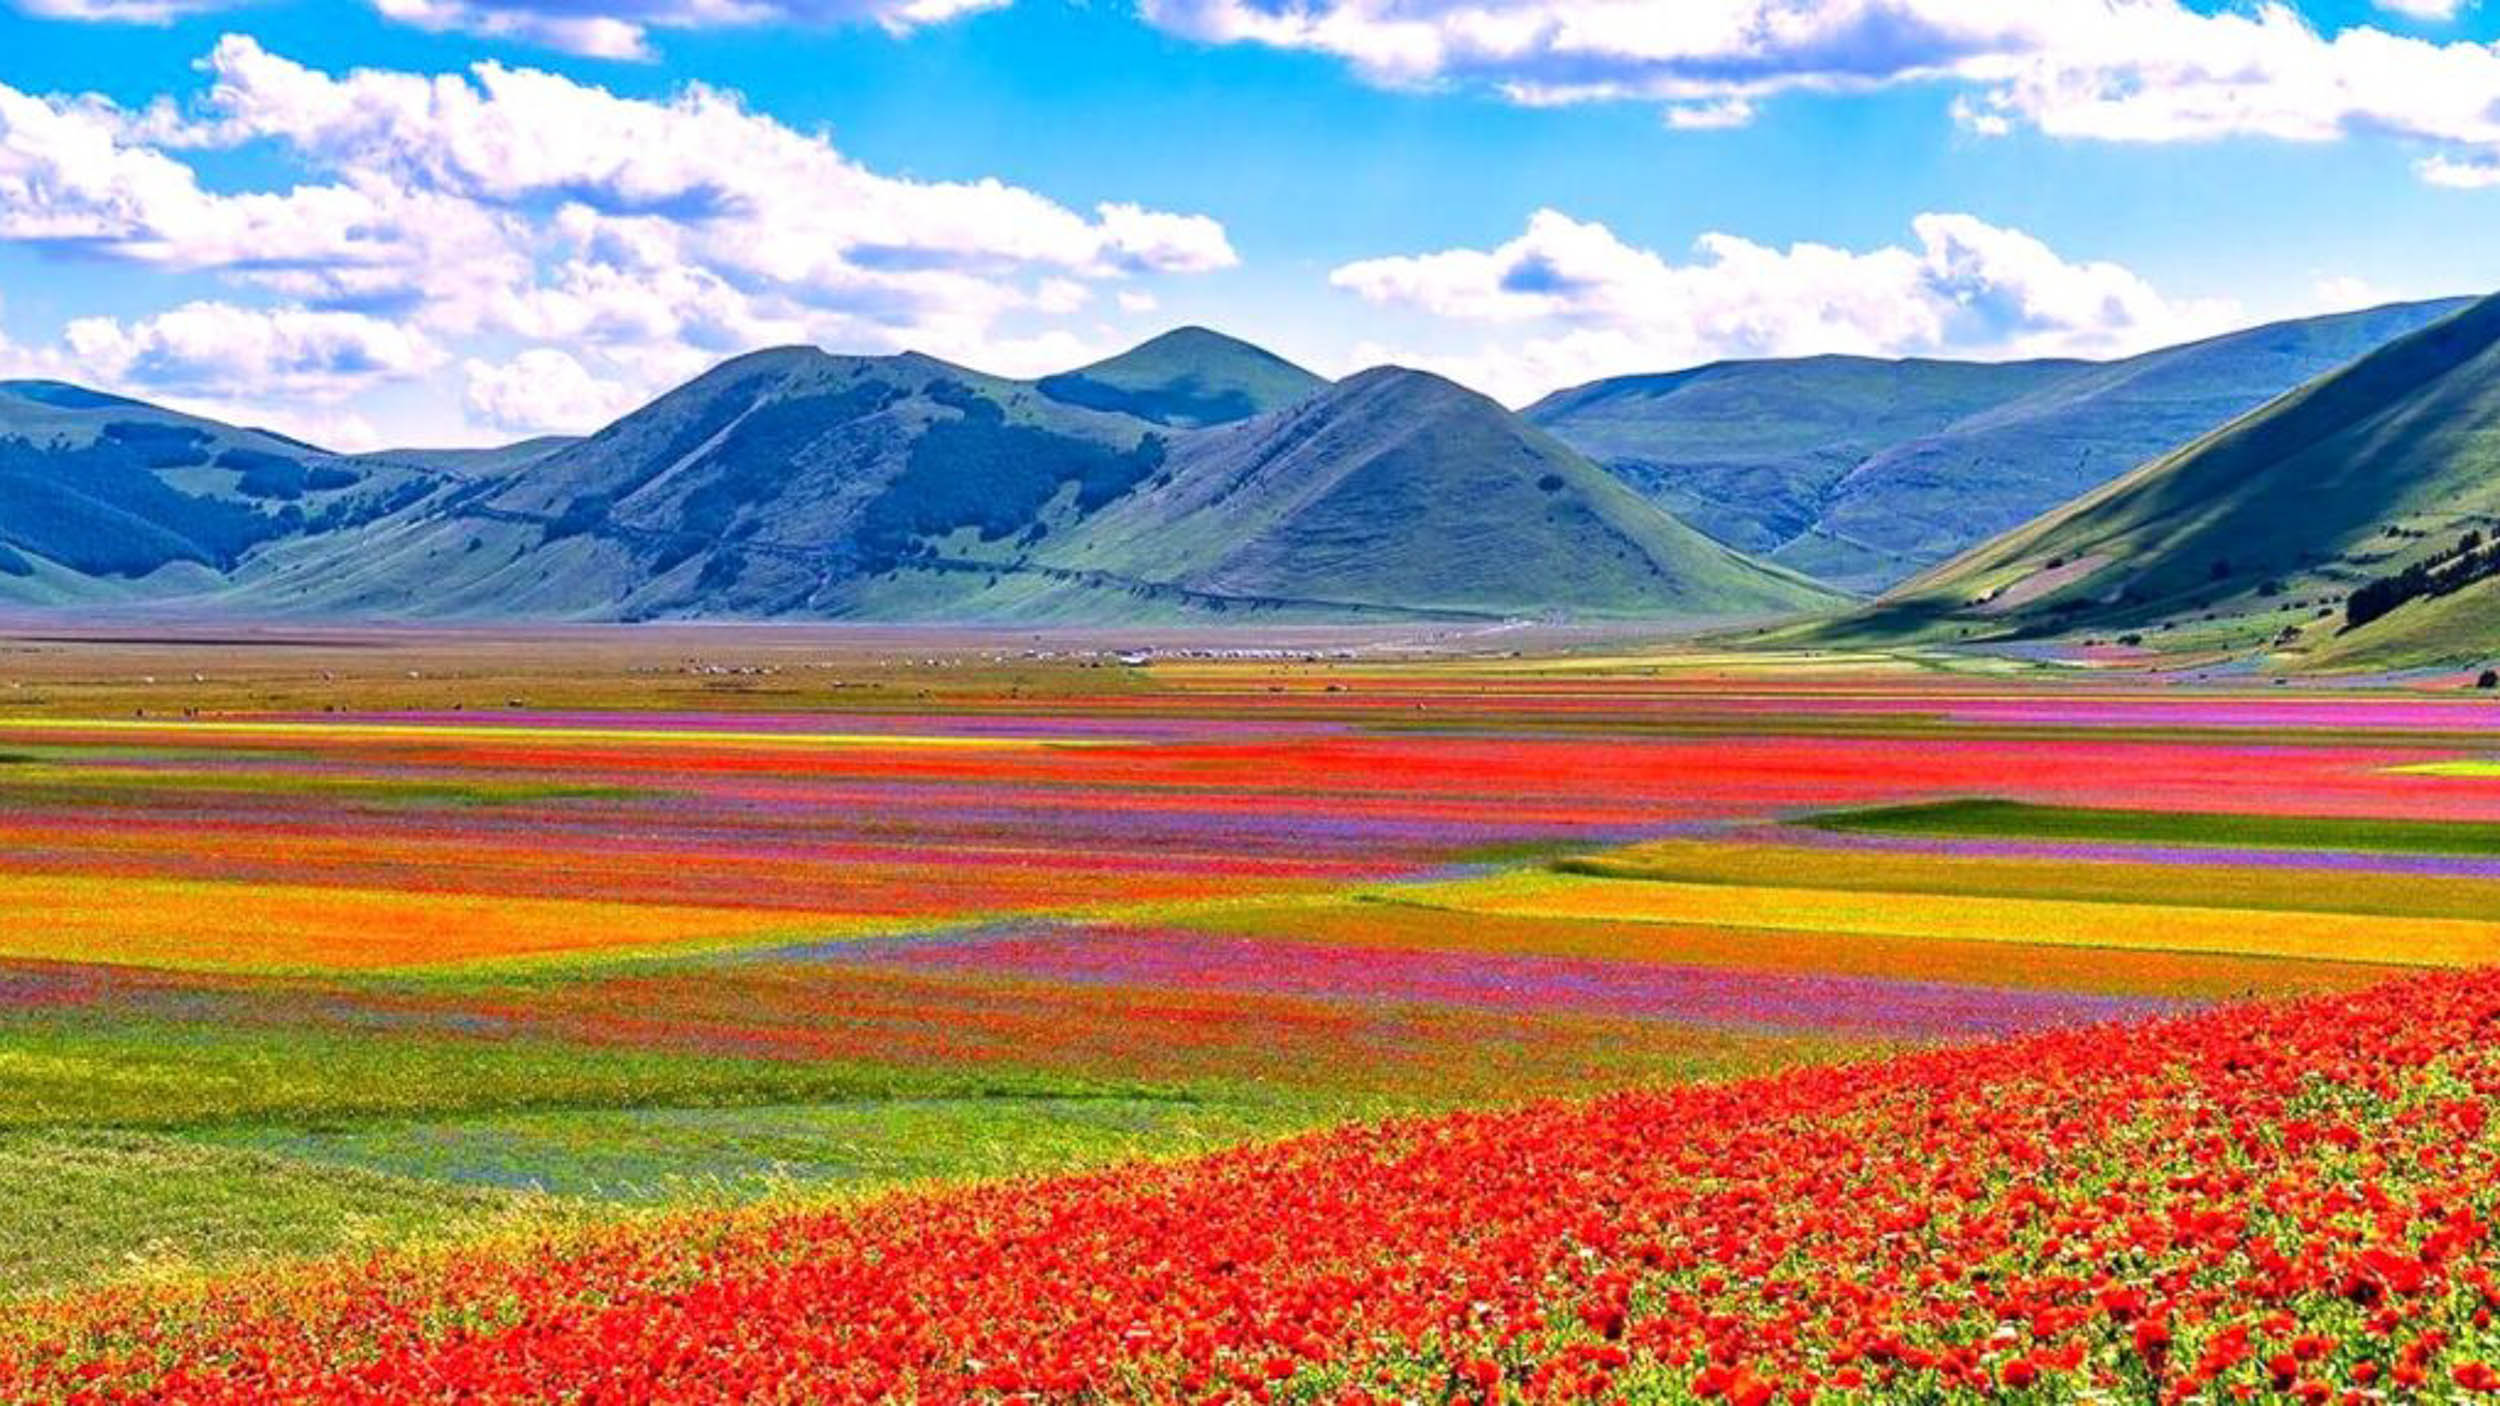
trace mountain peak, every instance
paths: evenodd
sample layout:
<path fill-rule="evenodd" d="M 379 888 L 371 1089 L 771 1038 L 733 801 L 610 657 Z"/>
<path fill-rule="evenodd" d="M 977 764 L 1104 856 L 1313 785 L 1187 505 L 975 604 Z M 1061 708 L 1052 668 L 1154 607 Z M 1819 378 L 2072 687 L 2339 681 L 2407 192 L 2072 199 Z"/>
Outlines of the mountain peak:
<path fill-rule="evenodd" d="M 1816 588 L 1727 551 L 1639 498 L 1592 464 L 1489 398 L 1427 370 L 1380 365 L 1326 387 L 1291 409 L 1175 442 L 1163 472 L 1098 518 L 1045 544 L 1044 554 L 1056 567 L 1179 584 L 1209 595 L 1239 600 L 1327 602 L 1368 609 L 1397 605 L 1478 615 L 1748 614 L 1791 610 L 1831 599 Z"/>
<path fill-rule="evenodd" d="M 1311 402 L 1316 406 L 1326 406 L 1333 415 L 1381 418 L 1411 425 L 1444 420 L 1471 423 L 1490 433 L 1543 435 L 1542 431 L 1488 395 L 1433 371 L 1390 364 L 1367 368 L 1343 379 Z"/>
<path fill-rule="evenodd" d="M 1327 384 L 1322 378 L 1255 345 L 1201 326 L 1184 324 L 1109 358 L 1038 382 L 1041 393 L 1055 400 L 1091 409 L 1113 411 L 1180 428 L 1194 428 L 1243 420 L 1300 401 Z"/>
<path fill-rule="evenodd" d="M 1435 372 L 1396 364 L 1382 364 L 1358 371 L 1337 384 L 1341 391 L 1396 391 L 1404 393 L 1455 393 L 1494 404 L 1488 397 Z"/>
<path fill-rule="evenodd" d="M 1141 355 L 1172 354 L 1228 356 L 1245 354 L 1263 357 L 1272 355 L 1256 345 L 1200 324 L 1182 324 L 1162 332 L 1123 352 L 1083 369 L 1098 370 Z"/>

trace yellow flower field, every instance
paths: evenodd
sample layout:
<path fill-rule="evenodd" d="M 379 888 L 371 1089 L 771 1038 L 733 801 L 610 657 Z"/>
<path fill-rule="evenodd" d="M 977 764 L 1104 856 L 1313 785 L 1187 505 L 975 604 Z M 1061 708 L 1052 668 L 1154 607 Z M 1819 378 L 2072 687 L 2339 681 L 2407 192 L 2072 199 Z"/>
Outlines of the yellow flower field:
<path fill-rule="evenodd" d="M 2500 921 L 1939 894 L 1625 880 L 1532 873 L 1398 889 L 1397 898 L 1463 913 L 1582 918 L 1989 943 L 2222 953 L 2424 966 L 2469 966 L 2500 962 Z"/>
<path fill-rule="evenodd" d="M 250 883 L 128 878 L 119 876 L 0 874 L 0 958 L 209 970 L 358 970 L 429 967 L 631 949 L 831 938 L 870 927 L 862 919 L 686 905 L 638 904 Z"/>

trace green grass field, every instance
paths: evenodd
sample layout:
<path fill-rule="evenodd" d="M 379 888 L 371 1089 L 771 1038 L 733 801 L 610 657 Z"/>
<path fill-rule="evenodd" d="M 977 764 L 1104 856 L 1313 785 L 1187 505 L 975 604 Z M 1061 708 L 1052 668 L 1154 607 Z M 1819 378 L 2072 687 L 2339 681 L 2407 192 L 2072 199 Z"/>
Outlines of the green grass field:
<path fill-rule="evenodd" d="M 2500 855 L 2500 823 L 2412 819 L 2085 808 L 1974 798 L 1903 806 L 1830 812 L 1808 817 L 1804 823 L 1823 829 L 1856 833 L 1970 838 L 2016 839 L 2480 856 Z"/>

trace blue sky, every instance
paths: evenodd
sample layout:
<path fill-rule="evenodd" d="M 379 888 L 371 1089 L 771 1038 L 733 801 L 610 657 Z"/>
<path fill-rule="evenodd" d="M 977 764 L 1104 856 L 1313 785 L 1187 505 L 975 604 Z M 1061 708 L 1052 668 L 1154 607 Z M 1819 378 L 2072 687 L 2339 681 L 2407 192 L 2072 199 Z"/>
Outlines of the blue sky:
<path fill-rule="evenodd" d="M 1232 330 L 1333 375 L 1386 359 L 1442 369 L 1514 402 L 1587 378 L 1750 354 L 2115 355 L 2271 318 L 2500 286 L 2500 5 L 2354 0 L 2290 7 L 2105 0 L 1101 0 L 341 0 L 0 0 L 0 356 L 10 374 L 56 375 L 346 443 L 471 442 L 591 426 L 737 349 L 798 339 L 845 351 L 924 350 L 1011 375 L 1062 369 L 1184 321 Z"/>

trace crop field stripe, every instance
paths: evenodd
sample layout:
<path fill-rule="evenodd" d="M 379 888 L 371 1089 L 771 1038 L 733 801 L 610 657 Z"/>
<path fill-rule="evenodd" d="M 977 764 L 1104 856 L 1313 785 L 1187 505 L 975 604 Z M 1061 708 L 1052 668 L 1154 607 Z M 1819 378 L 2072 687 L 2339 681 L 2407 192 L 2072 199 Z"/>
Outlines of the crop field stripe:
<path fill-rule="evenodd" d="M 760 910 L 197 880 L 0 873 L 0 957 L 212 970 L 259 971 L 446 967 L 472 961 L 556 956 L 586 950 L 658 949 L 687 944 L 826 940 L 879 927 L 873 919 Z"/>
<path fill-rule="evenodd" d="M 2500 778 L 2500 760 L 2458 760 L 2400 766 L 2392 769 L 2396 774 L 2472 778 Z"/>
<path fill-rule="evenodd" d="M 1618 919 L 1725 927 L 1991 942 L 2013 946 L 2046 945 L 2225 953 L 2418 966 L 2473 966 L 2500 961 L 2500 921 L 2417 918 L 1895 892 L 1721 885 L 1531 874 L 1388 890 L 1395 898 L 1461 913 Z"/>
<path fill-rule="evenodd" d="M 1971 798 L 1904 806 L 1828 812 L 1803 818 L 1799 823 L 1836 831 L 1910 835 L 2118 841 L 2245 847 L 2500 856 L 2500 823 L 2463 821 L 2190 811 L 2113 809 L 2032 804 L 2008 800 Z M 2444 763 L 2396 769 L 2399 773 L 2500 776 L 2500 766 L 2486 773 L 2435 769 L 2472 764 Z"/>
<path fill-rule="evenodd" d="M 2213 865 L 2186 865 L 2172 851 L 2149 863 L 2114 857 L 2058 857 L 1892 848 L 1806 836 L 1811 844 L 1669 839 L 1555 861 L 1548 867 L 1558 873 L 1604 879 L 1801 888 L 2300 912 L 2320 910 L 2371 916 L 2478 919 L 2500 912 L 2500 875 L 2485 873 L 2392 873 L 2305 867 L 2215 850 Z"/>
<path fill-rule="evenodd" d="M 517 741 L 538 745 L 615 744 L 781 748 L 787 749 L 1029 751 L 1130 746 L 1118 739 L 928 735 L 923 734 L 755 732 L 605 727 L 540 727 L 523 724 L 423 724 L 358 722 L 104 719 L 40 718 L 0 718 L 0 734 L 14 733 L 164 737 L 169 739 L 195 735 L 310 739 L 314 740 Z"/>
<path fill-rule="evenodd" d="M 2243 997 L 2253 991 L 2346 990 L 2405 973 L 2405 967 L 2342 961 L 2318 962 L 2256 954 L 2042 947 L 2009 962 L 2000 944 L 1947 939 L 1854 935 L 1842 941 L 1811 930 L 1741 929 L 1661 922 L 1497 915 L 1475 910 L 1456 923 L 1447 909 L 1422 906 L 1376 890 L 1367 897 L 1337 897 L 1297 903 L 1208 905 L 1164 910 L 1164 922 L 1197 931 L 1244 934 L 1275 943 L 1314 942 L 1408 950 L 1537 954 L 1621 963 L 1741 968 L 1765 972 L 1882 977 L 1984 987 L 2160 996 L 2189 1001 Z"/>

